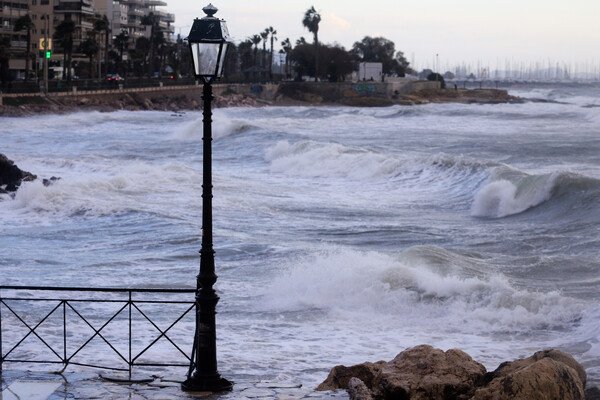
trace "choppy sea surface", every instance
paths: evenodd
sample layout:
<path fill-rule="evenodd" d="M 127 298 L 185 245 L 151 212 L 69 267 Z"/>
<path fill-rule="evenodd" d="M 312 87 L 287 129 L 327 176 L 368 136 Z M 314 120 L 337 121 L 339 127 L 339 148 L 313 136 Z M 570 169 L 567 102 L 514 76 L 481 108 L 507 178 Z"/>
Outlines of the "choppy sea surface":
<path fill-rule="evenodd" d="M 552 101 L 493 105 L 438 104 L 381 108 L 319 107 L 232 108 L 215 110 L 213 152 L 214 218 L 218 303 L 217 327 L 220 374 L 230 379 L 292 379 L 310 387 L 320 383 L 334 365 L 391 359 L 404 348 L 425 343 L 444 349 L 460 348 L 491 370 L 503 361 L 527 356 L 549 346 L 569 352 L 586 367 L 592 385 L 600 383 L 600 87 L 564 87 L 509 90 L 514 95 Z M 37 181 L 23 184 L 14 197 L 0 194 L 0 284 L 94 287 L 195 287 L 201 231 L 202 117 L 200 113 L 139 112 L 87 113 L 0 119 L 0 150 L 21 168 L 44 178 L 61 177 L 48 187 Z"/>

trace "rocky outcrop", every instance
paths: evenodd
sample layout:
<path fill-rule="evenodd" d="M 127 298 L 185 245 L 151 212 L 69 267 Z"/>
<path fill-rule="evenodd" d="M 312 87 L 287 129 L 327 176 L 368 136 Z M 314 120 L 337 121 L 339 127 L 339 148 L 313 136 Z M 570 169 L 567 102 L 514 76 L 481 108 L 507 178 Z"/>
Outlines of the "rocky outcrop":
<path fill-rule="evenodd" d="M 37 176 L 29 172 L 21 170 L 15 165 L 13 161 L 8 159 L 5 155 L 0 153 L 0 193 L 12 192 L 16 191 L 23 181 L 31 181 L 36 180 Z"/>
<path fill-rule="evenodd" d="M 446 103 L 450 102 L 455 103 L 480 104 L 519 103 L 523 103 L 524 99 L 509 95 L 507 90 L 491 89 L 476 89 L 472 90 L 462 89 L 427 89 L 413 92 L 402 96 L 398 102 L 406 105 L 415 104 L 442 103 Z"/>
<path fill-rule="evenodd" d="M 585 399 L 584 389 L 586 382 L 586 373 L 583 367 L 568 354 L 555 350 L 544 350 L 536 353 L 531 357 L 501 364 L 497 369 L 486 376 L 487 384 L 476 391 L 473 400 L 493 400 L 497 398 L 532 400 L 558 399 L 563 400 Z"/>
<path fill-rule="evenodd" d="M 486 373 L 485 367 L 460 350 L 452 349 L 445 352 L 427 345 L 422 345 L 406 350 L 399 354 L 390 362 L 365 363 L 349 367 L 341 366 L 334 367 L 325 381 L 316 390 L 347 389 L 352 400 L 382 400 L 393 399 L 422 400 L 494 400 L 498 399 L 547 400 L 583 400 L 586 377 L 584 368 L 568 354 L 555 350 L 548 350 L 537 352 L 531 357 L 501 364 L 494 372 Z"/>

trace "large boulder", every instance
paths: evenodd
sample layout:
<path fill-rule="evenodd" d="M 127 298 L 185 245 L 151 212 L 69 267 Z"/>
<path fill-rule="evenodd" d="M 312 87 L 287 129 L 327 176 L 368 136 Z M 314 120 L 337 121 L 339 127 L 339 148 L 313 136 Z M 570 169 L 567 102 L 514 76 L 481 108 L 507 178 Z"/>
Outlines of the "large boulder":
<path fill-rule="evenodd" d="M 418 400 L 467 399 L 474 394 L 476 384 L 483 380 L 486 371 L 483 365 L 475 361 L 467 354 L 459 350 L 452 349 L 445 352 L 427 345 L 422 345 L 407 350 L 399 354 L 391 362 L 366 363 L 348 367 L 338 366 L 333 369 L 325 382 L 318 386 L 317 390 L 347 389 L 349 381 L 353 377 L 360 378 L 371 391 L 374 398 L 379 399 L 414 399 Z"/>
<path fill-rule="evenodd" d="M 399 354 L 389 363 L 383 369 L 375 391 L 385 398 L 402 398 L 420 400 L 430 399 L 434 400 L 468 398 L 474 393 L 475 386 L 483 380 L 486 370 L 483 365 L 475 361 L 466 353 L 457 349 L 451 349 L 445 352 L 427 345 L 422 345 L 407 350 Z"/>
<path fill-rule="evenodd" d="M 375 363 L 368 362 L 348 367 L 341 365 L 335 366 L 330 372 L 326 380 L 319 385 L 316 390 L 321 391 L 343 389 L 347 389 L 351 378 L 358 378 L 370 388 L 373 386 L 373 380 L 380 374 L 385 361 L 380 361 Z"/>
<path fill-rule="evenodd" d="M 365 363 L 349 367 L 341 366 L 334 367 L 327 378 L 316 390 L 324 390 L 347 389 L 352 400 L 398 400 L 494 400 L 498 399 L 547 400 L 585 400 L 584 392 L 586 375 L 584 368 L 568 354 L 555 350 L 546 350 L 538 352 L 529 358 L 503 363 L 493 372 L 486 373 L 485 367 L 460 350 L 452 349 L 445 352 L 427 345 L 422 345 L 405 350 L 389 362 Z"/>
<path fill-rule="evenodd" d="M 584 390 L 586 381 L 585 369 L 568 354 L 555 350 L 546 350 L 534 353 L 531 357 L 501 364 L 497 369 L 486 376 L 487 384 L 476 391 L 473 400 L 492 400 L 501 398 L 520 400 L 544 400 L 548 399 L 567 400 L 585 400 Z"/>
<path fill-rule="evenodd" d="M 0 153 L 0 190 L 8 192 L 16 191 L 23 181 L 31 181 L 36 180 L 37 176 L 29 172 L 21 170 L 15 165 L 13 161 L 8 159 L 5 155 Z"/>

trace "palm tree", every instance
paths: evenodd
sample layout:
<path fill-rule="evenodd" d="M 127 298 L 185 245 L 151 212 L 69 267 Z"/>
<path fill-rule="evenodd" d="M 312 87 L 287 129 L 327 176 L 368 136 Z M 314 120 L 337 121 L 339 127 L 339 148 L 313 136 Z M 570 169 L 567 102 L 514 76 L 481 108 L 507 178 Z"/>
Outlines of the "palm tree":
<path fill-rule="evenodd" d="M 260 35 L 259 35 L 256 34 L 249 38 L 249 40 L 253 43 L 254 47 L 254 66 L 256 66 L 257 62 L 257 53 L 258 45 L 261 41 L 262 39 Z"/>
<path fill-rule="evenodd" d="M 270 61 L 269 68 L 270 78 L 272 81 L 272 72 L 273 58 L 273 54 L 274 40 L 278 40 L 277 39 L 274 35 L 278 33 L 277 32 L 273 27 L 270 27 L 266 29 L 269 32 L 270 36 Z"/>
<path fill-rule="evenodd" d="M 259 34 L 263 42 L 263 57 L 262 63 L 264 68 L 266 65 L 266 45 L 269 34 L 269 32 L 268 28 Z"/>
<path fill-rule="evenodd" d="M 281 42 L 282 47 L 283 51 L 286 55 L 286 68 L 285 66 L 286 78 L 289 73 L 289 65 L 291 53 L 293 49 L 292 44 L 289 38 L 287 38 Z"/>
<path fill-rule="evenodd" d="M 150 61 L 148 65 L 149 72 L 148 70 L 149 75 L 151 75 L 154 62 L 155 36 L 155 30 L 157 23 L 157 19 L 153 12 L 150 12 L 149 14 L 142 17 L 141 21 L 141 25 L 149 26 L 151 27 L 150 38 L 149 37 L 150 45 Z"/>
<path fill-rule="evenodd" d="M 20 31 L 25 30 L 27 31 L 27 37 L 26 41 L 27 43 L 26 60 L 26 71 L 25 80 L 29 80 L 30 70 L 31 48 L 31 31 L 35 26 L 32 21 L 28 14 L 20 17 L 15 21 L 14 29 L 15 33 Z"/>
<path fill-rule="evenodd" d="M 320 14 L 315 10 L 314 6 L 313 6 L 307 10 L 302 21 L 303 26 L 307 28 L 314 36 L 315 56 L 315 81 L 317 81 L 319 60 L 318 59 L 318 36 L 319 24 L 321 20 Z"/>
<path fill-rule="evenodd" d="M 110 29 L 110 24 L 105 14 L 102 19 L 98 19 L 94 21 L 94 30 L 100 35 L 101 32 L 104 32 L 104 37 L 105 59 L 105 72 L 108 73 L 108 53 Z M 99 38 L 98 42 L 99 50 L 101 49 L 101 42 Z M 99 56 L 98 62 L 100 65 L 101 61 Z"/>
<path fill-rule="evenodd" d="M 71 63 L 73 47 L 73 37 L 76 30 L 76 24 L 71 20 L 63 20 L 60 24 L 56 26 L 54 34 L 54 38 L 59 42 L 63 50 L 64 55 L 63 62 L 64 66 L 63 73 L 63 78 L 70 82 L 71 76 Z"/>

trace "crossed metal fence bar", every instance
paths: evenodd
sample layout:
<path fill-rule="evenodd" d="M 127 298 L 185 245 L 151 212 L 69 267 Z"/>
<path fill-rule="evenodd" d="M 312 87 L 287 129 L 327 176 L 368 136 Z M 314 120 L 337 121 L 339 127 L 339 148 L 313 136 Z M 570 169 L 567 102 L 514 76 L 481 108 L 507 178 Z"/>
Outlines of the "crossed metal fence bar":
<path fill-rule="evenodd" d="M 64 364 L 63 370 L 69 365 L 74 365 L 118 371 L 127 371 L 131 380 L 133 366 L 160 367 L 174 366 L 189 367 L 191 359 L 168 334 L 180 321 L 194 309 L 196 305 L 195 301 L 185 300 L 137 300 L 133 298 L 133 294 L 145 293 L 158 295 L 163 294 L 194 294 L 196 289 L 160 289 L 138 288 L 93 288 L 26 286 L 0 286 L 0 374 L 4 362 L 25 363 L 56 364 Z M 127 364 L 127 368 L 109 367 L 85 362 L 77 362 L 72 359 L 96 338 L 100 338 L 120 360 Z M 163 330 L 140 308 L 140 304 L 164 304 L 169 305 L 182 304 L 185 308 L 167 328 Z M 128 355 L 123 355 L 103 333 L 104 329 L 125 311 L 128 315 Z M 132 313 L 133 309 L 143 317 L 142 321 L 148 321 L 159 334 L 146 347 L 133 355 L 133 337 Z M 141 362 L 140 358 L 159 341 L 164 338 L 185 358 L 185 363 L 163 362 Z M 40 360 L 11 358 L 12 354 L 31 336 L 35 337 L 57 358 L 52 360 Z M 79 303 L 114 303 L 120 306 L 116 312 L 112 311 L 110 316 L 98 329 L 78 309 Z M 127 299 L 109 299 L 79 298 L 64 296 L 4 297 L 1 291 L 8 291 L 13 292 L 18 290 L 36 294 L 41 292 L 82 293 L 127 293 Z M 68 352 L 68 327 L 67 310 L 71 311 L 78 317 L 77 321 L 82 321 L 94 332 L 84 343 Z M 62 352 L 47 342 L 38 331 L 42 324 L 48 320 L 62 310 Z M 8 351 L 4 352 L 3 345 L 3 330 L 7 328 L 3 324 L 3 309 L 27 329 L 27 333 L 11 347 Z M 17 302 L 47 302 L 52 303 L 48 312 L 35 324 L 29 324 L 12 303 Z M 170 313 L 173 307 L 169 308 Z"/>

